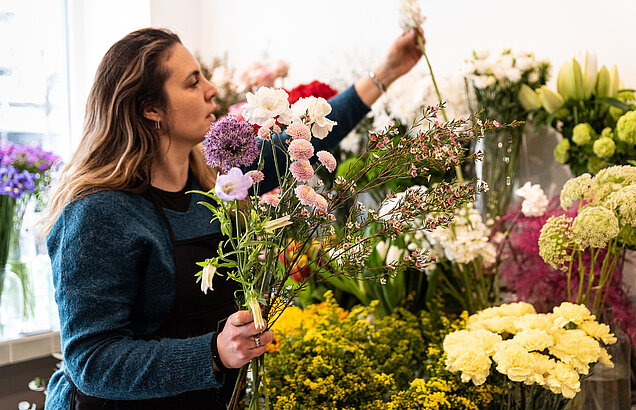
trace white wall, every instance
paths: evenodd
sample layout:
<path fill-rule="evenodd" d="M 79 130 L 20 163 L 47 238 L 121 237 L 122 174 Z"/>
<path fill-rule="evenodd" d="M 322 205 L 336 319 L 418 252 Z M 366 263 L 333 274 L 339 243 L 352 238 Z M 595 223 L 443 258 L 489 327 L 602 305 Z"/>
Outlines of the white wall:
<path fill-rule="evenodd" d="M 240 0 L 228 1 L 184 0 L 177 2 L 151 0 L 152 24 L 171 28 L 181 34 L 186 45 L 206 59 L 227 53 L 232 64 L 239 69 L 266 55 L 270 61 L 282 57 L 292 63 L 289 81 L 292 85 L 317 78 L 330 79 L 351 75 L 352 69 L 362 73 L 379 58 L 399 31 L 397 24 L 398 0 L 324 0 L 317 2 L 290 0 Z M 524 49 L 549 59 L 556 68 L 578 52 L 596 51 L 600 64 L 617 64 L 626 86 L 636 86 L 636 56 L 631 42 L 636 24 L 636 1 L 630 0 L 577 0 L 535 0 L 531 2 L 504 0 L 484 0 L 477 2 L 450 0 L 438 2 L 419 0 L 427 20 L 423 25 L 427 39 L 427 52 L 437 73 L 457 71 L 473 49 L 489 49 L 496 52 L 505 48 Z M 184 19 L 184 10 L 190 10 L 198 18 Z"/>
<path fill-rule="evenodd" d="M 273 61 L 280 58 L 291 62 L 291 71 L 285 85 L 291 87 L 299 83 L 319 79 L 341 87 L 354 79 L 357 73 L 364 73 L 378 61 L 400 31 L 397 22 L 398 0 L 323 0 L 319 2 L 292 0 L 110 0 L 68 0 L 69 8 L 71 103 L 71 132 L 74 143 L 78 143 L 82 125 L 85 101 L 99 61 L 110 45 L 130 31 L 147 26 L 166 27 L 178 33 L 187 47 L 207 61 L 227 53 L 230 64 L 241 70 L 255 60 Z M 438 2 L 419 0 L 427 20 L 423 25 L 427 41 L 427 51 L 436 73 L 440 75 L 457 73 L 473 49 L 489 49 L 496 53 L 504 48 L 523 49 L 534 52 L 538 58 L 548 58 L 556 68 L 576 54 L 587 50 L 596 51 L 600 64 L 617 64 L 626 87 L 636 87 L 636 53 L 631 43 L 636 25 L 636 0 L 608 0 L 603 4 L 590 0 L 536 0 L 529 2 L 502 0 L 483 0 L 477 3 L 457 0 Z M 427 71 L 423 60 L 417 69 Z"/>

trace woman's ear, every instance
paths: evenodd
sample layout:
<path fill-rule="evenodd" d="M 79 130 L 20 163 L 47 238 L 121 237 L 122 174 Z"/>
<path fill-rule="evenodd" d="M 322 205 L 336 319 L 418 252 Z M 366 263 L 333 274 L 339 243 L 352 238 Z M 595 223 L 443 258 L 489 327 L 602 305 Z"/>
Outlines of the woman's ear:
<path fill-rule="evenodd" d="M 160 123 L 162 119 L 160 110 L 153 106 L 145 106 L 143 110 L 143 115 L 145 118 L 150 120 L 156 123 Z"/>

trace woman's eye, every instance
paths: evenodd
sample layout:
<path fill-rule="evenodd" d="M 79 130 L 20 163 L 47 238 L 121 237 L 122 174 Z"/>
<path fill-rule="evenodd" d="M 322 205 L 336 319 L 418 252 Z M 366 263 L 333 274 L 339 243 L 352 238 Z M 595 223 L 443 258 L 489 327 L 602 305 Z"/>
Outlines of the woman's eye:
<path fill-rule="evenodd" d="M 196 80 L 191 86 L 193 88 L 194 88 L 198 85 L 199 81 L 200 80 Z"/>

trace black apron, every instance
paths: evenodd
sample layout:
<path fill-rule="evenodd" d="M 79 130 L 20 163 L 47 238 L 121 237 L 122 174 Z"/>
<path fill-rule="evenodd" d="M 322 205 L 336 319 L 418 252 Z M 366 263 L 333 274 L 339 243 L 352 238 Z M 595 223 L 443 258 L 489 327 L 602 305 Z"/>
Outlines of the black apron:
<path fill-rule="evenodd" d="M 168 231 L 174 252 L 176 275 L 176 289 L 174 302 L 166 319 L 159 328 L 149 339 L 175 338 L 182 339 L 203 335 L 213 330 L 221 331 L 226 318 L 237 310 L 234 298 L 235 291 L 240 289 L 237 282 L 220 278 L 214 281 L 214 291 L 208 291 L 207 295 L 201 291 L 200 283 L 196 283 L 195 273 L 201 269 L 196 263 L 211 257 L 213 251 L 216 255 L 219 243 L 223 238 L 221 233 L 183 240 L 176 239 L 163 209 L 157 202 L 150 189 L 149 194 Z M 185 392 L 176 396 L 144 400 L 111 400 L 85 395 L 77 388 L 68 375 L 64 374 L 72 387 L 71 410 L 147 410 L 210 409 L 225 410 L 231 398 L 239 369 L 231 369 L 225 372 L 225 382 L 221 388 Z"/>

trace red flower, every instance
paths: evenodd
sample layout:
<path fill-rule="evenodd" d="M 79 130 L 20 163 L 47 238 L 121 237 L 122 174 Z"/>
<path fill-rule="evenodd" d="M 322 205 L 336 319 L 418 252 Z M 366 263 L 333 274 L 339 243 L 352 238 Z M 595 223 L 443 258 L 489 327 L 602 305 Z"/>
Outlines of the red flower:
<path fill-rule="evenodd" d="M 296 102 L 301 98 L 312 96 L 317 97 L 321 97 L 327 100 L 334 96 L 339 92 L 326 84 L 315 80 L 308 84 L 303 84 L 299 85 L 291 90 L 292 91 L 287 91 L 289 95 L 288 100 L 290 105 Z"/>

